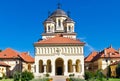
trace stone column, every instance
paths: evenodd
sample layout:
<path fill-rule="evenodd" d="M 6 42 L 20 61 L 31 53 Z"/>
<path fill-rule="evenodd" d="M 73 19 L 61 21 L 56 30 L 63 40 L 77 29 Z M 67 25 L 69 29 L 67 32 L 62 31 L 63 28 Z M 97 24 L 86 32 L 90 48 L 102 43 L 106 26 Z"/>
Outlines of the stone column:
<path fill-rule="evenodd" d="M 54 75 L 55 77 L 55 60 L 51 60 L 52 65 L 51 63 L 52 68 L 51 66 L 52 69 L 52 73 L 51 71 L 53 77 Z"/>
<path fill-rule="evenodd" d="M 38 60 L 36 64 L 35 62 L 36 68 L 35 66 L 36 72 L 34 72 L 38 74 L 39 72 L 39 63 Z"/>
<path fill-rule="evenodd" d="M 75 68 L 76 64 L 73 64 L 73 73 L 77 72 L 76 71 L 76 66 Z"/>
<path fill-rule="evenodd" d="M 46 66 L 48 65 L 44 65 L 44 74 L 46 74 Z"/>
<path fill-rule="evenodd" d="M 68 73 L 68 66 L 67 61 L 64 61 L 64 75 L 67 75 Z"/>

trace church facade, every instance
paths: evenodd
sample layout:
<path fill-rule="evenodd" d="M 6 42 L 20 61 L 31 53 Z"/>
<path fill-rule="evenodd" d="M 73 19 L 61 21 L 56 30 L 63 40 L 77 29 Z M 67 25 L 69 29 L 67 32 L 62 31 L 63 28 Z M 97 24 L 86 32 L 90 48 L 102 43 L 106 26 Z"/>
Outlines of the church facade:
<path fill-rule="evenodd" d="M 37 41 L 39 42 L 34 43 L 35 53 L 35 77 L 44 76 L 42 75 L 49 74 L 51 76 L 59 76 L 57 75 L 65 76 L 69 76 L 70 74 L 74 74 L 75 76 L 83 78 L 84 74 L 84 44 L 86 44 L 82 42 L 76 38 L 76 34 L 74 30 L 75 28 L 75 22 L 70 18 L 68 14 L 61 9 L 59 8 L 54 11 L 54 12 L 50 14 L 46 20 L 45 20 L 43 24 L 44 24 L 44 31 L 42 35 L 42 40 Z"/>

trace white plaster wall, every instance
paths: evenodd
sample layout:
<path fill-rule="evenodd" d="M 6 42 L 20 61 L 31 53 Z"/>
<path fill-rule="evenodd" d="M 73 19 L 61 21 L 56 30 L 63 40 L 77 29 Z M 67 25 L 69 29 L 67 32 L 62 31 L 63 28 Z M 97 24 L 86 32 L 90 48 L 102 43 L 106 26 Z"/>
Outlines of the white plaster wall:
<path fill-rule="evenodd" d="M 68 73 L 68 60 L 69 60 L 71 59 L 74 65 L 75 63 L 76 65 L 76 60 L 79 59 L 80 61 L 80 63 L 82 67 L 81 72 L 77 73 L 75 72 L 74 74 L 77 76 L 83 77 L 84 73 L 84 57 L 83 53 L 84 54 L 83 50 L 83 46 L 57 46 L 55 47 L 36 47 L 37 51 L 36 49 L 35 58 L 35 62 L 36 70 L 35 74 L 36 78 L 37 76 L 41 76 L 45 73 L 39 73 L 39 60 L 43 60 L 43 64 L 45 65 L 47 64 L 47 60 L 51 60 L 52 68 L 52 73 L 50 73 L 51 76 L 55 76 L 55 60 L 59 58 L 62 58 L 64 61 L 64 67 L 65 65 L 64 70 L 64 75 L 66 76 L 70 76 L 68 75 L 72 73 Z M 57 49 L 61 50 L 58 52 L 56 52 Z M 41 50 L 45 49 L 44 50 L 44 51 Z M 43 52 L 40 52 L 41 51 Z"/>

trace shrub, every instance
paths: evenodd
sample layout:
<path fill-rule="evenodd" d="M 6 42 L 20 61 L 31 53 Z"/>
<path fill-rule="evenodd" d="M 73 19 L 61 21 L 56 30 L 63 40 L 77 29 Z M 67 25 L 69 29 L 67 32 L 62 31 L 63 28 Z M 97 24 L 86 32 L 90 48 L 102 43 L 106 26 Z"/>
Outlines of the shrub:
<path fill-rule="evenodd" d="M 120 63 L 118 63 L 118 65 L 116 69 L 117 78 L 118 77 L 120 77 Z"/>
<path fill-rule="evenodd" d="M 47 77 L 51 76 L 47 73 L 47 74 L 44 75 Z"/>
<path fill-rule="evenodd" d="M 76 75 L 72 74 L 69 74 L 69 77 L 74 77 Z"/>
<path fill-rule="evenodd" d="M 16 71 L 17 72 L 14 72 L 13 76 L 13 80 L 15 81 L 19 81 L 20 79 L 20 73 Z"/>
<path fill-rule="evenodd" d="M 95 77 L 98 79 L 96 80 L 103 81 L 104 76 L 102 72 L 100 71 L 102 70 L 97 70 L 95 74 Z"/>
<path fill-rule="evenodd" d="M 90 79 L 94 77 L 94 73 L 92 72 L 86 71 L 85 74 L 85 80 L 86 80 Z"/>
<path fill-rule="evenodd" d="M 33 73 L 26 71 L 25 71 L 21 73 L 21 81 L 29 81 L 33 79 L 34 77 Z"/>

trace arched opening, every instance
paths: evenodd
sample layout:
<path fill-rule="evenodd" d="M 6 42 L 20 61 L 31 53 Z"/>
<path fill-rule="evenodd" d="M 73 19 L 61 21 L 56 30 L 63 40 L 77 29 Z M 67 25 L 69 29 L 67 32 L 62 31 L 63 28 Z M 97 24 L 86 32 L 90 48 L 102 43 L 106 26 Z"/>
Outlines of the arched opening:
<path fill-rule="evenodd" d="M 50 73 L 51 71 L 51 60 L 47 60 L 47 73 Z"/>
<path fill-rule="evenodd" d="M 72 61 L 73 60 L 68 60 L 68 72 L 73 72 Z"/>
<path fill-rule="evenodd" d="M 51 29 L 49 25 L 48 28 L 48 32 L 51 32 Z"/>
<path fill-rule="evenodd" d="M 39 73 L 43 73 L 44 71 L 43 61 L 41 60 L 39 60 Z"/>
<path fill-rule="evenodd" d="M 80 60 L 76 60 L 76 72 L 80 72 Z"/>
<path fill-rule="evenodd" d="M 64 63 L 63 59 L 59 58 L 57 60 L 56 58 L 55 65 L 55 74 L 58 75 L 64 75 Z"/>
<path fill-rule="evenodd" d="M 61 22 L 59 18 L 58 22 L 58 26 L 61 27 Z"/>
<path fill-rule="evenodd" d="M 28 71 L 31 71 L 31 64 L 28 64 Z"/>

